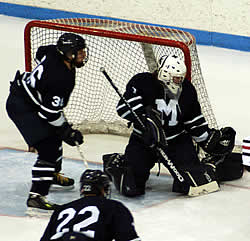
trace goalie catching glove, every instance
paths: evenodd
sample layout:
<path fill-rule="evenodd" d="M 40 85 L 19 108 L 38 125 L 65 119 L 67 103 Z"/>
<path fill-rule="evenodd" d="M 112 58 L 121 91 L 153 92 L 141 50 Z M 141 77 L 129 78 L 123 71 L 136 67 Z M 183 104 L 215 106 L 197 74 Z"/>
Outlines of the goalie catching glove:
<path fill-rule="evenodd" d="M 81 145 L 83 142 L 83 137 L 82 133 L 78 130 L 73 129 L 71 125 L 67 122 L 66 122 L 60 127 L 58 127 L 57 131 L 56 131 L 60 138 L 69 145 L 72 146 L 76 146 L 76 144 L 77 144 Z"/>
<path fill-rule="evenodd" d="M 230 127 L 224 127 L 226 128 L 222 128 L 219 130 L 211 129 L 211 131 L 206 141 L 200 143 L 200 145 L 203 149 L 206 152 L 212 155 L 217 156 L 223 156 L 228 154 L 231 153 L 234 147 L 235 141 L 235 137 L 236 133 L 234 129 Z"/>
<path fill-rule="evenodd" d="M 145 129 L 142 135 L 142 138 L 145 144 L 150 147 L 152 148 L 158 145 L 162 146 L 166 146 L 167 144 L 164 130 L 163 129 L 161 121 L 161 113 L 158 111 L 151 108 L 148 108 L 146 111 L 147 114 L 144 116 L 142 116 L 142 121 L 145 126 Z"/>

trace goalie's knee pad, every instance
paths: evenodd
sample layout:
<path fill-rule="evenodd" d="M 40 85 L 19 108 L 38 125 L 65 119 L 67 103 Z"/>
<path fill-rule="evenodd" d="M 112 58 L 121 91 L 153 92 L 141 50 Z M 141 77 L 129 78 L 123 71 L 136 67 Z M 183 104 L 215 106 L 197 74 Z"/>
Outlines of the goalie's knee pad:
<path fill-rule="evenodd" d="M 139 189 L 136 187 L 134 175 L 132 170 L 131 167 L 127 166 L 125 162 L 124 155 L 119 153 L 112 153 L 114 154 L 109 154 L 103 155 L 103 168 L 104 172 L 108 175 L 118 191 L 125 196 L 132 197 L 144 194 L 146 190 Z"/>
<path fill-rule="evenodd" d="M 174 182 L 173 189 L 174 192 L 179 192 L 185 194 L 189 196 L 197 196 L 217 191 L 220 189 L 216 177 L 215 170 L 215 166 L 209 163 L 210 164 L 202 164 L 189 169 L 189 170 L 182 171 L 182 174 L 184 178 L 184 183 L 180 183 L 176 181 Z"/>

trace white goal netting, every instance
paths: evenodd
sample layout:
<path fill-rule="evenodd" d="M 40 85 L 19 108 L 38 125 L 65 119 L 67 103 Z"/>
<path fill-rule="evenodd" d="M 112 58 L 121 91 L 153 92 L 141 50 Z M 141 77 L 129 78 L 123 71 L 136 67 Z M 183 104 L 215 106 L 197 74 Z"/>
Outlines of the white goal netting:
<path fill-rule="evenodd" d="M 78 127 L 84 133 L 106 133 L 122 135 L 128 135 L 130 131 L 127 127 L 126 122 L 119 117 L 116 112 L 116 107 L 119 97 L 110 84 L 99 70 L 104 67 L 122 94 L 126 85 L 130 78 L 137 73 L 156 70 L 156 60 L 164 54 L 174 53 L 184 59 L 187 65 L 187 77 L 194 85 L 197 90 L 203 113 L 208 122 L 210 127 L 217 127 L 217 123 L 209 100 L 204 80 L 202 76 L 196 45 L 195 38 L 190 33 L 179 30 L 143 24 L 139 24 L 123 21 L 84 18 L 82 19 L 58 19 L 43 21 L 32 21 L 27 24 L 25 31 L 25 46 L 26 70 L 31 71 L 36 65 L 34 59 L 37 48 L 42 45 L 55 44 L 62 33 L 67 32 L 74 32 L 82 35 L 86 40 L 89 50 L 89 60 L 86 66 L 77 70 L 76 86 L 72 94 L 68 105 L 65 111 L 68 120 Z"/>

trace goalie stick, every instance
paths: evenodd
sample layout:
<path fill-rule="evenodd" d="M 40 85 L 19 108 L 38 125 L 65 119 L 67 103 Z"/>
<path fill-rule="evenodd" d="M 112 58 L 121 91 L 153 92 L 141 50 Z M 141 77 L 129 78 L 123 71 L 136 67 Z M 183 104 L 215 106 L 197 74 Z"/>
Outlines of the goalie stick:
<path fill-rule="evenodd" d="M 130 105 L 124 97 L 120 92 L 119 90 L 113 82 L 112 80 L 105 70 L 105 68 L 103 67 L 101 67 L 100 70 L 104 75 L 109 82 L 116 92 L 124 102 L 127 106 L 136 119 L 142 127 L 144 129 L 146 128 L 142 121 L 141 120 L 138 116 L 134 111 Z"/>
<path fill-rule="evenodd" d="M 197 186 L 196 182 L 193 180 L 192 176 L 188 173 L 189 177 L 190 175 L 190 180 L 193 182 L 194 186 L 189 186 L 188 196 L 197 196 L 213 192 L 220 190 L 219 189 L 218 183 L 215 181 L 213 181 L 203 185 Z M 157 146 L 156 145 L 156 149 L 161 156 L 162 156 L 164 163 L 165 167 L 166 166 L 173 177 L 178 179 L 180 183 L 184 183 L 185 181 L 184 177 L 181 174 L 175 166 L 173 162 L 169 159 L 164 151 L 161 147 Z M 100 70 L 104 75 L 114 89 L 129 109 L 143 129 L 145 130 L 145 126 L 139 117 L 132 108 L 128 102 L 120 92 L 106 71 L 104 67 L 101 67 Z"/>

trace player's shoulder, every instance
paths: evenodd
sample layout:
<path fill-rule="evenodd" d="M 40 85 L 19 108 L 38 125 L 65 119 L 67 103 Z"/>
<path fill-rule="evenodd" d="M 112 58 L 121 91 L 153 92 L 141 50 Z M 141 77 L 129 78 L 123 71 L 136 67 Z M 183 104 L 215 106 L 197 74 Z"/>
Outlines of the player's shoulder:
<path fill-rule="evenodd" d="M 56 48 L 56 45 L 48 45 L 46 46 L 40 46 L 37 51 L 36 54 L 36 58 L 39 62 L 40 61 L 42 60 L 44 56 L 51 58 L 52 56 L 52 58 L 57 55 L 58 55 L 58 52 Z"/>
<path fill-rule="evenodd" d="M 146 89 L 151 88 L 157 84 L 157 82 L 155 77 L 152 73 L 148 72 L 142 72 L 137 74 L 132 77 L 128 84 L 128 86 L 134 86 L 140 89 Z"/>
<path fill-rule="evenodd" d="M 190 81 L 186 79 L 185 79 L 182 85 L 182 91 L 180 99 L 180 102 L 178 103 L 182 103 L 181 102 L 185 104 L 186 105 L 188 105 L 189 102 L 191 106 L 195 102 L 197 102 L 197 92 L 194 86 L 191 81 Z"/>
<path fill-rule="evenodd" d="M 186 79 L 185 79 L 182 85 L 183 90 L 196 93 L 196 89 L 195 88 L 191 81 L 190 81 Z"/>
<path fill-rule="evenodd" d="M 138 73 L 134 75 L 131 79 L 131 80 L 138 81 L 143 81 L 147 80 L 152 81 L 153 79 L 153 74 L 149 72 L 140 72 L 142 73 Z"/>
<path fill-rule="evenodd" d="M 80 199 L 76 199 L 71 201 L 67 203 L 65 203 L 61 205 L 60 204 L 58 208 L 56 209 L 61 210 L 62 210 L 66 209 L 70 207 L 74 207 L 81 206 L 83 201 L 83 198 L 78 198 Z"/>

